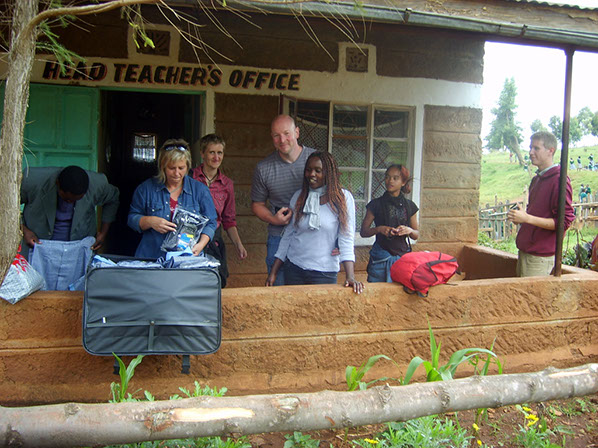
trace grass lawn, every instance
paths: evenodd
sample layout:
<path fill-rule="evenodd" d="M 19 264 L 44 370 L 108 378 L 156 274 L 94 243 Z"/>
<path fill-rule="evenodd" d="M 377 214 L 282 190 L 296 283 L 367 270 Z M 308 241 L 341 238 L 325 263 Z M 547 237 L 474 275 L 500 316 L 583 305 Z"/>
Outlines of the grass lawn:
<path fill-rule="evenodd" d="M 493 206 L 496 195 L 499 202 L 514 201 L 523 197 L 525 188 L 530 184 L 531 175 L 513 159 L 513 163 L 509 163 L 509 153 L 494 151 L 487 154 L 483 154 L 479 205 L 484 207 L 487 203 Z M 578 201 L 580 184 L 590 185 L 593 193 L 598 192 L 598 171 L 585 170 L 568 172 L 571 179 L 573 191 L 573 198 L 574 202 Z M 587 167 L 589 154 L 593 154 L 596 162 L 598 162 L 598 145 L 578 148 L 570 148 L 569 155 L 576 161 L 578 156 L 581 157 L 583 165 Z M 558 163 L 560 159 L 560 151 L 556 152 L 554 160 Z M 535 171 L 535 167 L 531 166 L 532 176 Z"/>

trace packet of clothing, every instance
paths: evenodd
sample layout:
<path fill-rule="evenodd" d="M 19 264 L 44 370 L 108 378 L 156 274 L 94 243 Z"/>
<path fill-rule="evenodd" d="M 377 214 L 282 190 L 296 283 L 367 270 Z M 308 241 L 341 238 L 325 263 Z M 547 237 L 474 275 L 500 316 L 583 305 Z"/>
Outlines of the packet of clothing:
<path fill-rule="evenodd" d="M 172 221 L 177 226 L 176 230 L 168 233 L 165 238 L 161 246 L 161 250 L 166 252 L 173 251 L 183 251 L 188 248 L 192 248 L 199 240 L 202 231 L 209 219 L 203 215 L 191 212 L 179 207 L 174 210 Z"/>
<path fill-rule="evenodd" d="M 186 269 L 202 267 L 218 268 L 220 266 L 220 262 L 212 256 L 201 252 L 198 256 L 178 255 L 168 258 L 163 264 L 164 268 L 169 268 Z"/>

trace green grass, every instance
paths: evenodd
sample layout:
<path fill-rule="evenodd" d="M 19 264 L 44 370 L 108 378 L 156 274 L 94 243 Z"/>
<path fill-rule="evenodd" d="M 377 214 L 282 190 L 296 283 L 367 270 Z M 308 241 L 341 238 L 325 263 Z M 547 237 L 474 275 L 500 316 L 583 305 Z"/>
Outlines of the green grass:
<path fill-rule="evenodd" d="M 523 198 L 525 188 L 529 185 L 531 178 L 527 171 L 518 165 L 513 157 L 513 163 L 509 163 L 509 153 L 495 151 L 488 154 L 484 154 L 482 158 L 482 167 L 479 205 L 484 206 L 488 204 L 493 205 L 495 200 L 495 193 L 499 202 L 512 201 Z M 579 170 L 568 173 L 572 183 L 574 202 L 578 200 L 579 189 L 581 184 L 590 185 L 593 193 L 598 192 L 598 171 Z M 576 162 L 578 155 L 582 160 L 583 165 L 587 165 L 589 155 L 594 154 L 595 161 L 598 161 L 598 145 L 578 148 L 570 148 L 569 154 Z M 560 151 L 557 151 L 554 158 L 555 162 L 560 162 Z M 531 169 L 532 175 L 536 170 L 532 165 Z"/>

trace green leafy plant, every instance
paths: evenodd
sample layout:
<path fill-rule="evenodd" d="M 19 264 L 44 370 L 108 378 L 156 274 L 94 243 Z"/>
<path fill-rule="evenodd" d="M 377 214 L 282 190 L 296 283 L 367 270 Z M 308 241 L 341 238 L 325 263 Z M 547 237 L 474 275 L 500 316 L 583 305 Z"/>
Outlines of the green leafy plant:
<path fill-rule="evenodd" d="M 312 438 L 309 434 L 304 434 L 300 432 L 296 431 L 290 434 L 285 435 L 286 440 L 284 444 L 284 448 L 318 448 L 320 444 L 320 441 Z"/>
<path fill-rule="evenodd" d="M 554 419 L 560 416 L 560 415 L 564 415 L 568 417 L 572 417 L 587 413 L 594 413 L 598 412 L 598 406 L 592 402 L 582 398 L 577 398 L 574 400 L 570 401 L 565 404 L 553 404 L 548 407 L 548 414 Z"/>
<path fill-rule="evenodd" d="M 345 373 L 348 391 L 353 391 L 357 389 L 364 390 L 371 385 L 377 382 L 385 381 L 390 379 L 395 380 L 387 377 L 380 378 L 366 383 L 362 381 L 363 378 L 368 371 L 381 359 L 385 359 L 392 362 L 398 366 L 397 363 L 387 356 L 382 354 L 379 354 L 371 357 L 357 369 L 355 366 L 347 366 Z"/>
<path fill-rule="evenodd" d="M 210 437 L 206 438 L 195 439 L 195 445 L 191 445 L 192 441 L 187 440 L 185 447 L 190 446 L 194 446 L 198 448 L 251 448 L 251 444 L 248 442 L 246 437 L 242 437 L 238 439 L 229 438 L 223 439 L 219 437 Z"/>
<path fill-rule="evenodd" d="M 517 254 L 517 249 L 515 241 L 515 236 L 510 236 L 505 239 L 501 241 L 496 241 L 491 238 L 484 232 L 478 232 L 478 244 L 481 246 L 488 247 L 510 253 Z"/>
<path fill-rule="evenodd" d="M 113 403 L 134 400 L 132 396 L 128 391 L 129 382 L 134 375 L 135 368 L 142 362 L 144 355 L 139 355 L 130 362 L 127 368 L 119 356 L 113 353 L 113 355 L 116 359 L 119 365 L 120 384 L 113 382 L 111 384 L 112 400 L 109 401 Z"/>
<path fill-rule="evenodd" d="M 223 439 L 219 437 L 205 437 L 207 438 L 187 439 L 175 439 L 159 441 L 152 441 L 142 442 L 134 444 L 118 445 L 111 446 L 105 448 L 251 448 L 251 444 L 248 442 L 246 437 L 242 437 L 238 439 L 229 438 Z"/>
<path fill-rule="evenodd" d="M 426 378 L 427 382 L 449 380 L 453 379 L 458 366 L 475 358 L 479 359 L 479 355 L 487 355 L 488 357 L 486 362 L 488 365 L 493 362 L 499 366 L 499 370 L 502 371 L 502 365 L 496 354 L 490 350 L 481 348 L 468 348 L 459 350 L 452 355 L 447 363 L 441 366 L 439 362 L 441 343 L 437 344 L 430 324 L 428 323 L 430 339 L 431 360 L 427 361 L 417 356 L 412 359 L 409 364 L 404 378 L 402 384 L 408 384 L 418 367 L 423 365 L 426 370 Z"/>
<path fill-rule="evenodd" d="M 441 419 L 436 416 L 427 416 L 405 422 L 397 422 L 389 423 L 386 430 L 372 439 L 363 439 L 354 441 L 354 445 L 366 448 L 372 448 L 373 446 L 381 448 L 409 448 L 413 447 L 422 448 L 442 448 L 446 447 L 465 448 L 469 446 L 470 441 L 473 437 L 467 435 L 467 431 L 460 427 L 459 424 L 448 418 Z"/>
<path fill-rule="evenodd" d="M 519 431 L 515 437 L 515 442 L 521 446 L 527 448 L 561 448 L 561 445 L 558 445 L 551 442 L 550 437 L 555 435 L 555 433 L 549 429 L 545 418 L 539 416 L 530 408 L 526 406 L 517 405 L 514 407 L 523 414 L 525 419 L 525 424 L 521 425 Z"/>
<path fill-rule="evenodd" d="M 206 396 L 221 397 L 225 395 L 228 390 L 226 387 L 222 387 L 220 390 L 216 387 L 212 388 L 210 386 L 206 385 L 202 387 L 198 381 L 194 381 L 194 386 L 195 386 L 193 391 L 189 391 L 188 389 L 181 387 L 178 389 L 186 395 L 186 396 L 190 398 L 202 396 Z"/>

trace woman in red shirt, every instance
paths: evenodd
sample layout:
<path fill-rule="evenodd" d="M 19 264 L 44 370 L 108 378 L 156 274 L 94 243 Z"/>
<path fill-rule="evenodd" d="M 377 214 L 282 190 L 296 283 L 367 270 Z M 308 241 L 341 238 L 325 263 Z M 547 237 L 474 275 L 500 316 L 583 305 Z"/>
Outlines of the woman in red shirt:
<path fill-rule="evenodd" d="M 225 142 L 222 138 L 215 134 L 208 134 L 200 139 L 200 150 L 203 162 L 190 173 L 193 178 L 203 183 L 209 188 L 217 213 L 217 229 L 213 238 L 205 249 L 206 253 L 210 254 L 220 261 L 221 265 L 219 270 L 221 278 L 222 288 L 226 286 L 228 274 L 225 244 L 221 233 L 223 227 L 236 248 L 239 259 L 244 260 L 247 256 L 247 251 L 243 245 L 238 232 L 236 220 L 236 213 L 233 181 L 221 172 L 220 167 L 224 156 Z"/>

